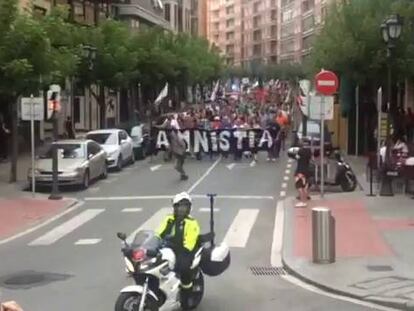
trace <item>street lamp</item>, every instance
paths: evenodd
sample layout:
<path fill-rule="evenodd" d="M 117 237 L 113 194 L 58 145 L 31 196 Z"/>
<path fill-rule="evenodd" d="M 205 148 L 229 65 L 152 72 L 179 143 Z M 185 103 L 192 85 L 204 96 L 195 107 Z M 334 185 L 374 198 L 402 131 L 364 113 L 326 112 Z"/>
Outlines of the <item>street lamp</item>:
<path fill-rule="evenodd" d="M 391 143 L 391 114 L 394 110 L 391 104 L 392 96 L 392 55 L 393 50 L 396 46 L 396 42 L 401 37 L 403 22 L 400 16 L 398 14 L 389 16 L 381 25 L 381 31 L 382 37 L 387 46 L 387 59 L 388 71 L 387 94 L 387 105 L 386 109 L 387 113 L 386 148 L 385 166 L 384 166 L 380 192 L 380 196 L 393 196 L 392 183 L 390 176 L 388 176 L 387 172 L 390 163 Z M 378 130 L 378 139 L 380 139 L 380 134 Z"/>

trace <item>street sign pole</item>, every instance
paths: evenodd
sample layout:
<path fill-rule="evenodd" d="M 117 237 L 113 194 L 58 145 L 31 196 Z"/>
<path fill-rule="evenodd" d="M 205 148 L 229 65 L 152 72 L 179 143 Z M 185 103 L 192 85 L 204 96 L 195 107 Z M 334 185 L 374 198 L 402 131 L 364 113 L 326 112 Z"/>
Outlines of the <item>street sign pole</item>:
<path fill-rule="evenodd" d="M 32 180 L 32 196 L 35 197 L 35 190 L 36 192 L 35 185 L 35 137 L 34 130 L 35 132 L 34 123 L 34 103 L 33 94 L 31 94 L 30 99 L 31 97 L 30 106 L 30 111 L 31 119 L 30 117 L 31 137 L 31 154 Z"/>
<path fill-rule="evenodd" d="M 325 138 L 324 140 L 325 132 L 324 127 L 325 115 L 324 111 L 325 107 L 325 96 L 321 96 L 321 107 L 320 112 L 321 110 L 321 116 L 320 120 L 321 124 L 321 132 L 320 149 L 321 155 L 320 153 L 321 167 L 321 182 L 320 189 L 321 197 L 323 200 L 324 196 L 324 184 L 325 180 L 324 176 L 325 172 L 324 163 L 324 148 Z"/>
<path fill-rule="evenodd" d="M 320 106 L 320 129 L 321 133 L 320 146 L 321 185 L 320 188 L 321 196 L 322 200 L 324 196 L 325 168 L 324 166 L 325 162 L 325 123 L 324 125 L 325 117 L 325 104 L 326 96 L 330 96 L 337 92 L 339 82 L 337 76 L 331 71 L 322 70 L 315 76 L 316 90 L 321 95 Z"/>
<path fill-rule="evenodd" d="M 381 117 L 382 111 L 381 113 L 382 101 L 382 87 L 380 87 L 377 92 L 377 110 L 378 114 L 377 127 L 377 167 L 379 170 L 381 163 L 381 157 L 380 153 L 381 145 L 381 130 L 382 132 L 381 123 Z"/>

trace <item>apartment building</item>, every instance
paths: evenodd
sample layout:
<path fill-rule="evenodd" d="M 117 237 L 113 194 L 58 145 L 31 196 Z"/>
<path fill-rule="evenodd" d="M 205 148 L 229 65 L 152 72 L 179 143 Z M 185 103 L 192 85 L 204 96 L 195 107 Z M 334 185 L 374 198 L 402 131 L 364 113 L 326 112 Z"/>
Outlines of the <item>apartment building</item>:
<path fill-rule="evenodd" d="M 279 63 L 303 62 L 309 57 L 315 35 L 322 24 L 327 12 L 327 5 L 331 0 L 278 0 L 279 13 L 278 24 L 278 53 Z"/>
<path fill-rule="evenodd" d="M 162 0 L 129 0 L 125 1 L 117 1 L 113 3 L 112 7 L 113 15 L 114 17 L 127 23 L 131 29 L 136 30 L 155 26 L 160 27 L 167 30 L 171 30 L 171 26 L 169 22 L 164 18 L 164 5 Z"/>
<path fill-rule="evenodd" d="M 208 0 L 191 0 L 191 32 L 193 36 L 198 36 L 206 38 L 207 36 L 207 16 Z"/>
<path fill-rule="evenodd" d="M 260 63 L 264 63 L 277 62 L 277 0 L 257 0 L 253 1 L 245 0 L 209 0 L 207 10 L 207 38 L 212 42 L 217 45 L 226 56 L 227 63 L 230 64 L 248 66 Z"/>
<path fill-rule="evenodd" d="M 164 19 L 170 24 L 170 28 L 175 32 L 178 33 L 182 32 L 191 33 L 191 8 L 192 10 L 191 0 L 162 0 L 164 5 Z"/>

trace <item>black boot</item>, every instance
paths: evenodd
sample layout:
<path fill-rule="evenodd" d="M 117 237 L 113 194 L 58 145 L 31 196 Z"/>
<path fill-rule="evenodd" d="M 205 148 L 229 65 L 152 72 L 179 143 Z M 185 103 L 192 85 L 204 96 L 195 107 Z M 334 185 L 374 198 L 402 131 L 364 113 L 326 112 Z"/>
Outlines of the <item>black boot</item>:
<path fill-rule="evenodd" d="M 192 288 L 181 288 L 180 294 L 180 303 L 183 310 L 187 310 L 191 309 L 192 305 Z"/>

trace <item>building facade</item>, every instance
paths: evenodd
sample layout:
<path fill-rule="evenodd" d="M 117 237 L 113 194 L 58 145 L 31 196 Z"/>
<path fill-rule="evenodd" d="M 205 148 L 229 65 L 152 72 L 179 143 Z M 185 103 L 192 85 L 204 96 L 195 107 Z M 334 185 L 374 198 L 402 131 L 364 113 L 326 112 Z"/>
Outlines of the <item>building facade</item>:
<path fill-rule="evenodd" d="M 257 0 L 253 1 L 239 0 L 209 0 L 207 10 L 207 38 L 221 49 L 222 53 L 226 55 L 226 59 L 228 64 L 247 66 L 258 63 L 264 63 L 277 62 L 277 28 L 278 19 L 277 0 Z"/>
<path fill-rule="evenodd" d="M 191 0 L 162 0 L 164 7 L 164 18 L 170 25 L 170 27 L 174 32 L 179 33 L 183 32 L 187 33 L 191 33 L 191 23 L 192 11 Z"/>
<path fill-rule="evenodd" d="M 305 61 L 309 56 L 315 36 L 322 24 L 327 12 L 327 6 L 330 0 L 278 0 L 279 14 L 278 50 L 279 62 L 284 63 L 301 62 Z"/>
<path fill-rule="evenodd" d="M 207 16 L 208 0 L 191 0 L 191 32 L 193 36 L 198 36 L 206 38 L 207 36 Z"/>

